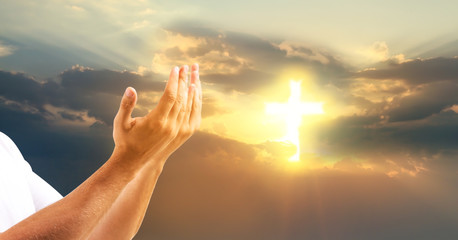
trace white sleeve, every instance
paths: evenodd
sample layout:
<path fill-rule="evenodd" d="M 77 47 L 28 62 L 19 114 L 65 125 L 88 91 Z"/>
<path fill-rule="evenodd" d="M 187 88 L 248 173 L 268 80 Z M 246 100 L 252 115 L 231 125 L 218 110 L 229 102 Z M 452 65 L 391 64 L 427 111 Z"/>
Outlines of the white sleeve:
<path fill-rule="evenodd" d="M 27 180 L 32 196 L 36 211 L 38 211 L 43 208 L 61 199 L 62 195 L 59 193 L 51 186 L 44 180 L 31 170 L 27 173 Z"/>
<path fill-rule="evenodd" d="M 8 138 L 10 147 L 10 152 L 18 162 L 23 170 L 30 193 L 31 193 L 36 212 L 37 211 L 61 199 L 62 195 L 60 194 L 51 186 L 44 180 L 32 171 L 30 164 L 24 159 L 21 153 L 17 147 L 12 140 Z"/>

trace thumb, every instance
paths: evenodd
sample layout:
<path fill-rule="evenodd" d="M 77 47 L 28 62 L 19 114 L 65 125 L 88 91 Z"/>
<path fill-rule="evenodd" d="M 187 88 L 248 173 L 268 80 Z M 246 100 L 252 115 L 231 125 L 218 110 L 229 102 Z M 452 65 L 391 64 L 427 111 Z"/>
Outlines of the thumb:
<path fill-rule="evenodd" d="M 130 87 L 128 87 L 125 92 L 122 98 L 118 112 L 115 118 L 115 122 L 119 122 L 118 123 L 117 125 L 124 126 L 129 126 L 130 118 L 131 120 L 131 115 L 136 103 L 137 99 L 137 94 L 134 88 Z"/>

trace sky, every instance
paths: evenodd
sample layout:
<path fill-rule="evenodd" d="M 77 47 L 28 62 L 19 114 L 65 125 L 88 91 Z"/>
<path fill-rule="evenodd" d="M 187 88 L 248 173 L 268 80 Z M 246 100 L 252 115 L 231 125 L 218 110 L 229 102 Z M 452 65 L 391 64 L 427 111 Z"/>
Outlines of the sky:
<path fill-rule="evenodd" d="M 47 0 L 37 1 L 1 1 L 0 20 L 0 130 L 12 138 L 34 170 L 65 196 L 107 160 L 113 149 L 112 122 L 125 88 L 132 85 L 140 96 L 133 116 L 143 116 L 155 107 L 163 91 L 169 70 L 176 65 L 199 63 L 203 90 L 203 118 L 200 130 L 170 157 L 159 180 L 143 224 L 135 239 L 456 239 L 458 234 L 458 21 L 456 1 L 241 1 L 155 1 L 139 0 L 125 1 Z M 281 113 L 273 114 L 266 110 L 271 103 L 287 104 L 293 91 L 298 92 L 300 102 L 322 104 L 322 114 L 296 116 L 303 110 L 285 106 Z M 291 81 L 299 82 L 300 87 L 290 88 Z M 296 154 L 299 161 L 289 161 Z"/>

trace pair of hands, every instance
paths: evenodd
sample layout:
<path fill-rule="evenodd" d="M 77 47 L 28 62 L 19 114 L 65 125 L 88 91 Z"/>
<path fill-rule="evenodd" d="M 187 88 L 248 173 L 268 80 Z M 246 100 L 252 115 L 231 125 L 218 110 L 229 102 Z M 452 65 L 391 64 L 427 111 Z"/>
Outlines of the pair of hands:
<path fill-rule="evenodd" d="M 188 87 L 188 77 L 189 67 L 186 65 L 180 68 L 175 67 L 171 70 L 170 75 L 163 94 L 157 106 L 144 117 L 140 117 L 132 118 L 131 115 L 137 100 L 137 94 L 132 87 L 127 88 L 122 99 L 119 110 L 114 120 L 114 125 L 113 136 L 115 144 L 115 151 L 120 151 L 127 154 L 131 165 L 135 162 L 141 164 L 149 161 L 152 159 L 159 159 L 162 163 L 179 147 L 199 128 L 201 120 L 202 98 L 202 92 L 198 64 L 194 63 L 191 68 L 190 83 Z"/>

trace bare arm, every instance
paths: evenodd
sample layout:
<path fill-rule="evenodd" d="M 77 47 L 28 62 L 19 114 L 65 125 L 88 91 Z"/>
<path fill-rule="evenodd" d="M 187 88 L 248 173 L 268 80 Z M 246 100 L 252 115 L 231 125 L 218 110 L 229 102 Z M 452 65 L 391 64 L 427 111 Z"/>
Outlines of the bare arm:
<path fill-rule="evenodd" d="M 144 167 L 141 170 L 131 182 L 127 186 L 105 216 L 100 223 L 94 230 L 89 239 L 93 240 L 102 239 L 131 239 L 137 232 L 141 224 L 160 173 L 153 164 L 149 164 Z M 198 69 L 198 65 L 194 64 L 191 69 L 191 78 L 190 83 L 196 87 L 197 91 L 195 91 L 196 101 L 192 101 L 194 93 L 189 91 L 188 95 L 187 108 L 191 109 L 194 102 L 195 114 L 194 119 L 185 119 L 182 121 L 193 121 L 187 126 L 194 127 L 198 127 L 200 123 L 200 112 L 202 95 Z M 169 150 L 165 152 L 169 152 L 181 145 L 182 139 L 175 139 L 172 143 L 168 145 Z M 186 75 L 179 78 L 183 80 L 181 87 L 185 87 L 186 79 Z M 196 129 L 184 129 L 184 131 L 193 131 Z M 186 74 L 185 71 L 180 71 L 180 74 Z M 187 127 L 185 123 L 184 127 Z"/>
<path fill-rule="evenodd" d="M 133 89 L 127 89 L 114 122 L 114 132 L 115 148 L 112 155 L 103 166 L 71 193 L 59 201 L 43 209 L 12 227 L 0 235 L 0 239 L 4 240 L 17 239 L 86 239 L 100 224 L 109 214 L 112 209 L 116 209 L 116 205 L 123 202 L 123 193 L 129 192 L 130 183 L 135 183 L 138 176 L 143 175 L 142 170 L 151 169 L 156 176 L 153 182 L 152 192 L 156 180 L 162 170 L 163 165 L 170 154 L 192 135 L 200 122 L 200 103 L 196 93 L 198 91 L 194 85 L 188 89 L 184 84 L 185 80 L 178 77 L 178 69 L 173 69 L 164 93 L 159 103 L 147 116 L 131 119 L 131 113 L 135 105 L 136 98 Z M 188 95 L 193 97 L 188 100 Z M 144 211 L 140 217 L 143 218 Z"/>

